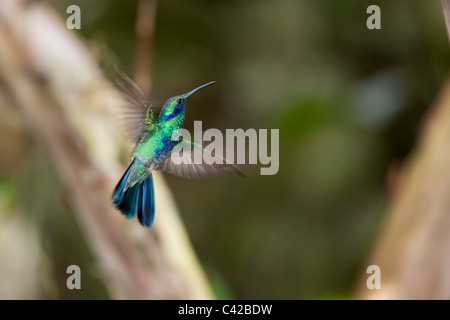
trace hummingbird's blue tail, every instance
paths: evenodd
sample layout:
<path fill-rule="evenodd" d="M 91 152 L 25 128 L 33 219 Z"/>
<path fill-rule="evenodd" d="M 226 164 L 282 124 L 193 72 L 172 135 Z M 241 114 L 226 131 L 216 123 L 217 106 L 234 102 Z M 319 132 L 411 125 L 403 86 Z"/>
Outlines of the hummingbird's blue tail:
<path fill-rule="evenodd" d="M 124 191 L 124 188 L 132 167 L 133 167 L 134 161 L 133 161 L 125 172 L 115 189 L 113 196 L 113 204 L 115 208 L 120 210 L 128 219 L 132 219 L 137 214 L 140 224 L 149 228 L 153 225 L 155 213 L 154 192 L 152 173 L 143 182 L 138 183 Z"/>

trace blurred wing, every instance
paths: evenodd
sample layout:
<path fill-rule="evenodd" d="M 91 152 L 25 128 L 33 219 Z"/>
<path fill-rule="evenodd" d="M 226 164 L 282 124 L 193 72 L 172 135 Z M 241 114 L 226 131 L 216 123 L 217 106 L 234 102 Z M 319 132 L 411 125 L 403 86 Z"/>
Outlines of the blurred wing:
<path fill-rule="evenodd" d="M 194 154 L 201 158 L 203 154 L 204 148 L 203 146 L 196 144 L 190 141 L 182 141 L 176 145 L 172 152 L 179 152 L 182 160 L 182 164 L 175 164 L 172 160 L 171 154 L 169 155 L 160 168 L 161 169 L 169 173 L 183 178 L 194 179 L 198 179 L 223 175 L 228 174 L 236 174 L 242 177 L 246 178 L 245 174 L 234 164 L 228 163 L 226 159 L 212 152 L 212 155 L 219 157 L 223 160 L 223 164 L 209 164 L 202 162 L 202 164 L 194 164 Z M 189 152 L 184 152 L 184 147 L 189 147 Z"/>
<path fill-rule="evenodd" d="M 154 111 L 148 100 L 145 97 L 143 93 L 136 83 L 125 74 L 115 65 L 115 69 L 118 75 L 116 83 L 122 90 L 125 97 L 128 103 L 127 108 L 118 112 L 117 116 L 120 124 L 123 128 L 128 138 L 135 143 L 139 142 L 142 136 L 154 122 Z"/>

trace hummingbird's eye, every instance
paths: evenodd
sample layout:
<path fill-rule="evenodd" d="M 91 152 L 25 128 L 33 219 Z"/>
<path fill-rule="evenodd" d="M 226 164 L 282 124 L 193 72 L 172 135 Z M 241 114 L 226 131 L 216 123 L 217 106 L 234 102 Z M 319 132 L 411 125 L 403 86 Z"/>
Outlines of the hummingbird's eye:
<path fill-rule="evenodd" d="M 182 99 L 178 99 L 177 102 L 177 104 L 181 104 L 182 103 Z"/>

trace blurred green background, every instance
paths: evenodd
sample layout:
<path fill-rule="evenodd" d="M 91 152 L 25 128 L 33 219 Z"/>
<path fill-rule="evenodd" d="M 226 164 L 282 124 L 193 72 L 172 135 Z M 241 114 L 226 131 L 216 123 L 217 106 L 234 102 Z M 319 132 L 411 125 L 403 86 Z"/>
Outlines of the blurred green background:
<path fill-rule="evenodd" d="M 388 170 L 405 159 L 412 149 L 426 112 L 448 74 L 449 50 L 440 1 L 407 0 L 383 1 L 340 0 L 226 1 L 174 0 L 158 2 L 154 44 L 152 101 L 163 103 L 165 99 L 212 80 L 218 83 L 189 100 L 185 128 L 192 129 L 194 120 L 203 120 L 203 128 L 280 129 L 280 170 L 275 176 L 259 176 L 259 165 L 250 169 L 250 178 L 227 177 L 196 181 L 184 180 L 166 175 L 192 242 L 219 298 L 259 299 L 350 298 L 353 286 L 365 268 L 364 264 L 384 215 L 388 199 L 386 179 Z M 79 243 L 81 230 L 72 228 L 76 221 L 60 200 L 59 188 L 49 188 L 53 193 L 30 196 L 19 205 L 33 223 L 39 223 L 45 231 L 43 253 L 53 276 L 42 282 L 41 296 L 47 298 L 108 298 L 100 273 L 85 243 Z M 137 1 L 121 0 L 73 1 L 52 2 L 65 21 L 67 5 L 79 4 L 82 14 L 82 30 L 76 31 L 92 49 L 107 73 L 113 75 L 112 64 L 118 64 L 127 74 L 133 74 L 135 51 L 135 26 Z M 3 173 L 0 186 L 3 201 L 13 204 L 21 187 L 39 179 L 51 186 L 59 182 L 45 155 L 40 154 L 13 178 Z M 65 291 L 66 266 L 75 262 L 89 272 L 83 275 L 83 291 Z M 371 3 L 381 6 L 382 29 L 370 31 L 366 26 L 366 9 Z"/>

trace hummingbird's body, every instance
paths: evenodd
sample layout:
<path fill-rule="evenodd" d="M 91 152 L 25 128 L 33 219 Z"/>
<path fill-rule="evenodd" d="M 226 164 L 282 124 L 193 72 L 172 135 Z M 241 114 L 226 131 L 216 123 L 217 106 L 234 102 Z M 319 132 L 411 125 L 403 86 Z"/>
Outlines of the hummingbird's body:
<path fill-rule="evenodd" d="M 219 165 L 196 164 L 192 161 L 180 164 L 173 164 L 170 155 L 176 145 L 187 144 L 192 148 L 192 152 L 202 152 L 202 146 L 194 145 L 189 141 L 173 139 L 175 132 L 183 127 L 185 116 L 185 109 L 186 99 L 195 92 L 215 82 L 210 82 L 193 90 L 188 93 L 170 98 L 165 103 L 158 117 L 155 116 L 153 108 L 144 97 L 142 93 L 135 83 L 120 71 L 116 69 L 124 82 L 118 83 L 126 92 L 131 108 L 127 111 L 124 119 L 127 123 L 129 136 L 136 144 L 128 167 L 115 189 L 113 196 L 113 204 L 115 208 L 120 210 L 127 218 L 131 219 L 137 214 L 139 222 L 144 226 L 151 227 L 154 221 L 155 207 L 152 171 L 160 169 L 179 176 L 189 178 L 198 178 L 232 172 L 243 175 L 236 166 L 228 164 Z M 193 154 L 183 155 L 193 159 Z"/>
<path fill-rule="evenodd" d="M 183 127 L 184 119 L 184 112 L 181 112 L 177 119 L 169 123 L 164 124 L 158 121 L 156 124 L 152 125 L 136 145 L 132 154 L 131 161 L 135 161 L 128 183 L 130 187 L 134 184 L 143 181 L 149 174 L 152 170 L 159 169 L 162 164 L 170 154 L 173 149 L 179 142 L 171 140 L 173 132 Z"/>

